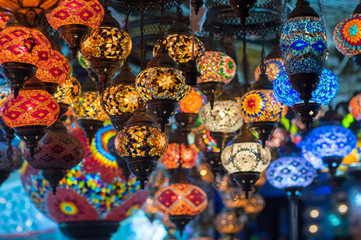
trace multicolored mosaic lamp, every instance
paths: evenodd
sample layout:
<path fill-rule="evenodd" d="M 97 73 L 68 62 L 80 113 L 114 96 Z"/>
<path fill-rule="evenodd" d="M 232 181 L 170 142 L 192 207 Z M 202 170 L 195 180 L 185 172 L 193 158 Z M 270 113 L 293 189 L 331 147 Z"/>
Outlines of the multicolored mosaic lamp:
<path fill-rule="evenodd" d="M 361 66 L 361 33 L 360 29 L 361 19 L 361 4 L 358 4 L 356 8 L 351 16 L 344 19 L 335 27 L 333 35 L 333 39 L 336 47 L 343 55 L 347 56 L 352 57 L 355 63 L 359 66 Z"/>
<path fill-rule="evenodd" d="M 82 43 L 89 35 L 92 29 L 97 28 L 101 23 L 103 19 L 104 15 L 104 10 L 100 3 L 96 0 L 61 0 L 59 6 L 54 9 L 46 15 L 47 19 L 50 24 L 54 29 L 59 31 L 60 35 L 69 45 L 73 58 L 75 58 L 78 50 L 80 49 Z"/>
<path fill-rule="evenodd" d="M 310 152 L 316 156 L 321 157 L 326 167 L 328 167 L 329 171 L 332 177 L 336 172 L 336 170 L 341 163 L 344 157 L 345 157 L 351 153 L 354 148 L 355 150 L 357 143 L 357 138 L 355 134 L 349 129 L 341 126 L 335 125 L 326 125 L 314 129 L 306 136 L 306 140 L 309 144 L 307 147 Z"/>
<path fill-rule="evenodd" d="M 40 68 L 48 63 L 51 53 L 51 45 L 47 38 L 38 30 L 34 28 L 27 28 L 20 25 L 14 17 L 6 24 L 6 28 L 0 32 L 0 72 L 8 81 L 16 99 L 19 89 L 23 88 L 25 82 L 31 79 L 36 73 L 37 68 Z"/>
<path fill-rule="evenodd" d="M 361 120 L 361 94 L 358 94 L 352 98 L 349 104 L 349 111 L 356 120 L 359 121 Z"/>
<path fill-rule="evenodd" d="M 169 182 L 169 186 L 161 188 L 157 191 L 155 195 L 156 203 L 155 203 L 158 210 L 165 214 L 169 215 L 171 222 L 175 224 L 177 228 L 181 233 L 181 236 L 184 230 L 186 225 L 192 220 L 194 216 L 202 212 L 207 206 L 208 202 L 206 193 L 202 189 L 195 185 L 191 184 L 189 179 L 185 171 L 182 167 L 179 167 L 170 178 Z"/>
<path fill-rule="evenodd" d="M 164 154 L 167 148 L 167 139 L 166 134 L 162 133 L 155 122 L 153 117 L 146 113 L 144 106 L 140 106 L 135 112 L 133 116 L 128 121 L 125 128 L 118 133 L 115 140 L 115 146 L 119 156 L 123 158 L 127 161 L 128 168 L 130 169 L 140 182 L 142 190 L 144 188 L 144 184 L 148 179 L 149 175 L 153 172 L 157 164 L 158 159 Z"/>
<path fill-rule="evenodd" d="M 106 144 L 110 137 L 116 133 L 111 126 L 104 131 L 100 131 L 96 136 L 96 140 L 90 147 L 83 131 L 78 128 L 72 129 L 72 135 L 76 136 L 81 142 L 84 149 L 84 158 L 81 164 L 71 169 L 60 183 L 55 196 L 51 192 L 51 187 L 38 170 L 25 163 L 20 171 L 23 184 L 25 189 L 33 202 L 38 209 L 52 220 L 59 224 L 59 228 L 65 235 L 71 239 L 89 239 L 93 238 L 100 239 L 106 239 L 110 238 L 112 234 L 116 232 L 119 226 L 119 222 L 123 221 L 137 211 L 143 204 L 149 195 L 147 191 L 139 191 L 139 185 L 136 181 L 135 177 L 131 177 L 128 182 L 125 182 L 122 172 L 117 166 L 114 157 L 108 158 L 111 154 L 107 151 Z"/>
<path fill-rule="evenodd" d="M 130 118 L 138 107 L 139 105 L 140 97 L 136 90 L 135 85 L 135 81 L 136 77 L 133 75 L 132 70 L 126 62 L 121 69 L 120 73 L 113 79 L 111 86 L 107 88 L 103 94 L 102 99 L 104 109 L 108 114 L 114 127 L 119 131 L 123 129 L 125 124 Z"/>
<path fill-rule="evenodd" d="M 119 23 L 114 19 L 105 3 L 104 6 L 105 11 L 104 18 L 100 26 L 93 30 L 88 38 L 81 44 L 81 52 L 84 58 L 88 60 L 91 66 L 95 71 L 99 77 L 98 88 L 102 93 L 107 88 L 107 83 L 119 69 L 131 52 L 132 46 L 132 42 L 130 36 L 126 32 L 122 30 Z"/>
<path fill-rule="evenodd" d="M 339 85 L 338 78 L 329 70 L 325 68 L 324 69 L 320 78 L 320 81 L 316 89 L 312 94 L 312 98 L 310 99 L 307 108 L 299 97 L 299 93 L 294 90 L 291 85 L 288 76 L 286 72 L 282 72 L 276 80 L 273 85 L 274 93 L 277 99 L 282 103 L 292 108 L 294 112 L 298 115 L 305 124 L 309 127 L 309 124 L 312 123 L 313 119 L 318 113 L 321 108 L 321 105 L 326 105 L 330 103 L 336 96 L 339 89 Z"/>
<path fill-rule="evenodd" d="M 224 149 L 221 156 L 223 166 L 238 184 L 240 184 L 247 198 L 253 186 L 257 181 L 260 177 L 261 172 L 262 172 L 267 168 L 270 163 L 271 158 L 271 154 L 268 148 L 263 147 L 258 142 L 258 141 L 252 134 L 249 130 L 246 124 L 242 128 L 240 133 L 238 133 L 232 140 L 229 146 Z"/>
<path fill-rule="evenodd" d="M 312 92 L 316 89 L 325 64 L 325 61 L 328 54 L 326 31 L 324 25 L 319 16 L 310 6 L 309 2 L 305 0 L 298 0 L 296 7 L 290 14 L 286 23 L 284 24 L 280 41 L 284 66 L 289 77 L 291 86 L 300 94 L 300 99 L 304 101 L 306 108 L 312 97 Z"/>
<path fill-rule="evenodd" d="M 14 99 L 14 94 L 10 94 L 2 105 L 0 113 L 1 116 L 6 125 L 15 129 L 15 133 L 21 140 L 25 142 L 26 148 L 30 149 L 30 155 L 34 156 L 34 150 L 43 136 L 44 136 L 46 127 L 50 126 L 57 120 L 59 113 L 59 106 L 53 97 L 46 91 L 43 83 L 35 77 L 34 77 L 24 85 L 24 89 L 20 89 L 18 98 Z"/>
<path fill-rule="evenodd" d="M 178 106 L 178 103 L 186 98 L 190 90 L 189 86 L 185 84 L 185 80 L 181 73 L 177 68 L 176 62 L 170 57 L 164 44 L 162 44 L 157 53 L 148 64 L 146 69 L 141 72 L 137 77 L 136 82 L 136 88 L 139 94 L 147 105 L 156 118 L 163 132 L 164 130 L 169 118 L 174 114 Z"/>

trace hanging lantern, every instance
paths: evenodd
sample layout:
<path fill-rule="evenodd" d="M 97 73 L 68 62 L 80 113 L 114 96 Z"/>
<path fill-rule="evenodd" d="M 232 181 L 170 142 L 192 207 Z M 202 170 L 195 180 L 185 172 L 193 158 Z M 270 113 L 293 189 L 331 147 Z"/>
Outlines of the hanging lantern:
<path fill-rule="evenodd" d="M 44 14 L 56 7 L 60 0 L 0 0 L 0 10 L 11 13 L 20 21 L 23 26 L 32 27 L 38 26 L 40 22 L 44 15 Z"/>
<path fill-rule="evenodd" d="M 117 164 L 120 169 L 122 169 L 123 176 L 125 177 L 126 181 L 127 183 L 129 179 L 129 177 L 131 174 L 131 172 L 128 167 L 127 164 L 126 160 L 118 155 L 118 154 L 115 147 L 115 136 L 114 136 L 109 139 L 109 140 L 107 145 L 109 153 L 115 157 Z"/>
<path fill-rule="evenodd" d="M 129 168 L 141 183 L 141 188 L 144 189 L 144 182 L 148 180 L 149 175 L 153 172 L 157 164 L 158 159 L 164 154 L 167 148 L 167 138 L 165 134 L 161 132 L 153 118 L 146 113 L 144 107 L 140 106 L 129 120 L 123 130 L 119 131 L 115 140 L 115 146 L 119 156 L 125 159 Z"/>
<path fill-rule="evenodd" d="M 243 229 L 244 225 L 244 224 L 237 215 L 235 211 L 231 209 L 226 209 L 226 210 L 220 213 L 216 216 L 214 224 L 216 228 L 219 233 L 234 237 Z"/>
<path fill-rule="evenodd" d="M 199 214 L 206 208 L 208 202 L 206 193 L 202 189 L 195 185 L 192 185 L 184 169 L 179 167 L 171 177 L 169 181 L 169 186 L 161 188 L 157 191 L 155 195 L 156 203 L 155 203 L 158 210 L 165 214 L 169 215 L 171 222 L 175 224 L 178 230 L 181 231 L 181 236 L 184 230 L 186 225 L 192 220 L 195 215 Z"/>
<path fill-rule="evenodd" d="M 282 103 L 292 108 L 295 112 L 308 127 L 310 123 L 312 123 L 313 119 L 318 113 L 322 105 L 326 105 L 330 103 L 336 96 L 338 92 L 339 86 L 338 78 L 328 69 L 324 68 L 318 86 L 312 94 L 313 97 L 309 100 L 309 104 L 307 107 L 302 103 L 303 101 L 299 98 L 299 93 L 294 90 L 291 85 L 288 77 L 286 72 L 282 72 L 275 82 L 273 87 L 276 98 Z"/>
<path fill-rule="evenodd" d="M 248 194 L 252 189 L 253 185 L 256 183 L 260 176 L 260 173 L 265 170 L 268 166 L 270 162 L 271 158 L 271 154 L 268 148 L 262 148 L 258 141 L 250 132 L 247 125 L 244 125 L 240 133 L 235 136 L 230 145 L 223 150 L 221 158 L 224 167 L 233 177 L 236 182 L 241 185 L 246 194 L 246 198 L 248 198 Z"/>
<path fill-rule="evenodd" d="M 51 91 L 48 92 L 52 95 L 56 92 L 58 85 L 62 85 L 70 75 L 70 66 L 67 60 L 59 51 L 52 49 L 50 54 L 49 61 L 43 66 L 38 69 L 36 73 L 36 77 L 43 82 L 47 86 L 45 87 Z"/>
<path fill-rule="evenodd" d="M 188 94 L 191 88 L 185 84 L 185 81 L 179 70 L 177 70 L 177 65 L 173 59 L 168 54 L 168 52 L 163 44 L 156 54 L 156 55 L 148 64 L 147 68 L 139 74 L 136 80 L 136 88 L 139 94 L 146 103 L 151 111 L 156 117 L 163 131 L 164 130 L 169 118 L 173 115 L 178 106 L 178 103 L 184 99 Z"/>
<path fill-rule="evenodd" d="M 250 129 L 258 135 L 258 139 L 262 142 L 263 147 L 265 147 L 265 142 L 276 128 L 279 121 L 285 116 L 286 112 L 286 107 L 281 103 L 277 100 L 274 94 L 273 87 L 272 83 L 268 81 L 267 77 L 264 71 L 261 75 L 260 79 L 253 84 L 250 91 L 243 95 L 240 101 L 240 107 L 242 116 L 244 120 L 248 125 Z"/>
<path fill-rule="evenodd" d="M 198 114 L 202 106 L 205 104 L 206 100 L 204 96 L 202 94 L 198 89 L 192 87 L 189 93 L 185 99 L 179 103 L 178 111 L 175 115 L 175 119 L 180 128 L 187 134 L 188 134 L 192 131 L 192 126 L 194 125 L 198 118 Z"/>
<path fill-rule="evenodd" d="M 57 90 L 54 95 L 54 97 L 57 101 L 59 103 L 63 103 L 70 106 L 73 102 L 74 100 L 80 96 L 81 92 L 81 86 L 78 80 L 74 77 L 70 75 L 69 75 L 64 83 L 59 86 L 58 86 Z"/>
<path fill-rule="evenodd" d="M 53 190 L 54 195 L 55 193 L 60 181 L 66 176 L 67 171 L 76 166 L 82 161 L 84 153 L 83 147 L 80 141 L 75 137 L 67 133 L 67 131 L 63 124 L 58 120 L 56 123 L 48 128 L 44 137 L 40 140 L 37 148 L 34 153 L 34 157 L 30 157 L 29 152 L 25 152 L 25 158 L 32 167 L 36 169 L 41 169 L 44 177 L 49 183 Z"/>
<path fill-rule="evenodd" d="M 312 149 L 312 143 L 305 140 L 303 141 L 301 141 L 297 146 L 301 148 L 301 156 L 313 165 L 313 167 L 317 170 L 322 170 L 327 168 L 323 162 L 321 158 L 315 155 L 310 151 L 310 146 Z"/>
<path fill-rule="evenodd" d="M 132 42 L 127 32 L 121 30 L 120 24 L 112 17 L 110 10 L 109 11 L 105 5 L 105 13 L 104 18 L 100 26 L 93 30 L 88 38 L 82 43 L 81 52 L 84 58 L 88 60 L 99 77 L 98 88 L 102 92 L 106 89 L 107 83 L 119 69 L 130 53 L 132 48 Z"/>
<path fill-rule="evenodd" d="M 136 90 L 135 85 L 135 80 L 136 78 L 133 74 L 127 62 L 126 62 L 121 69 L 120 73 L 113 79 L 111 86 L 106 89 L 102 97 L 103 106 L 105 111 L 107 112 L 111 119 L 113 125 L 119 132 L 123 129 L 125 124 L 133 114 L 139 105 L 140 97 Z"/>
<path fill-rule="evenodd" d="M 322 158 L 325 165 L 333 177 L 336 172 L 336 170 L 342 162 L 343 158 L 350 154 L 357 144 L 357 138 L 355 134 L 349 129 L 336 125 L 326 125 L 314 129 L 307 135 L 306 140 L 309 144 L 307 146 L 308 150 L 316 156 Z"/>
<path fill-rule="evenodd" d="M 249 14 L 250 10 L 254 7 L 257 2 L 257 0 L 230 0 L 229 3 L 229 4 L 234 11 L 236 12 L 241 21 L 242 28 L 245 29 L 246 20 L 249 16 Z"/>
<path fill-rule="evenodd" d="M 359 27 L 361 23 L 361 4 L 358 4 L 356 8 L 351 16 L 344 19 L 335 27 L 333 35 L 333 39 L 336 47 L 343 55 L 353 58 L 354 62 L 359 66 L 361 66 L 361 59 L 360 55 L 361 51 L 361 34 L 359 30 Z"/>
<path fill-rule="evenodd" d="M 302 0 L 298 0 L 296 7 L 289 16 L 288 21 L 284 24 L 281 37 L 281 42 L 282 55 L 284 66 L 289 77 L 291 86 L 300 94 L 300 99 L 304 101 L 306 107 L 308 106 L 308 102 L 312 97 L 312 92 L 316 89 L 325 64 L 326 57 L 328 53 L 327 44 L 327 39 L 324 24 L 320 21 L 319 16 L 310 6 L 309 2 Z"/>
<path fill-rule="evenodd" d="M 215 100 L 222 92 L 226 84 L 227 84 L 235 77 L 236 71 L 236 65 L 233 59 L 222 52 L 218 51 L 206 51 L 204 55 L 197 61 L 198 69 L 201 75 L 198 79 L 198 87 L 207 98 L 207 99 L 210 104 L 211 108 L 213 108 L 213 104 Z"/>
<path fill-rule="evenodd" d="M 358 94 L 352 98 L 349 104 L 349 111 L 356 120 L 359 121 L 361 120 L 361 94 Z"/>
<path fill-rule="evenodd" d="M 106 120 L 107 116 L 101 104 L 101 97 L 97 91 L 95 85 L 94 81 L 89 78 L 88 79 L 82 88 L 82 92 L 80 96 L 73 100 L 72 107 L 74 114 L 78 119 L 80 124 L 85 131 L 90 143 L 95 136 L 96 132 L 103 126 L 103 122 Z"/>
<path fill-rule="evenodd" d="M 1 116 L 6 125 L 15 129 L 15 133 L 21 140 L 25 142 L 26 148 L 30 149 L 30 155 L 33 156 L 34 150 L 45 133 L 45 128 L 53 124 L 59 116 L 59 106 L 55 100 L 50 94 L 46 92 L 44 84 L 34 76 L 32 79 L 25 84 L 24 89 L 19 90 L 19 96 L 15 99 L 13 93 L 6 99 L 1 108 Z"/>
<path fill-rule="evenodd" d="M 198 152 L 195 148 L 190 145 L 185 143 L 175 142 L 170 139 L 169 142 L 168 147 L 164 155 L 161 157 L 159 161 L 165 169 L 169 170 L 173 170 L 177 168 L 180 164 L 183 168 L 187 169 L 190 169 L 194 167 L 198 161 Z"/>
<path fill-rule="evenodd" d="M 11 14 L 6 12 L 0 12 L 0 31 L 2 31 L 5 27 L 6 23 L 10 20 L 11 16 Z"/>
<path fill-rule="evenodd" d="M 7 27 L 0 32 L 0 73 L 7 79 L 16 99 L 19 89 L 23 88 L 25 82 L 31 79 L 35 75 L 37 68 L 40 68 L 48 63 L 50 56 L 51 47 L 50 43 L 44 35 L 39 30 L 30 28 L 23 27 L 14 19 L 13 19 L 7 23 Z"/>
<path fill-rule="evenodd" d="M 54 9 L 46 15 L 48 21 L 53 28 L 59 31 L 61 37 L 69 44 L 69 48 L 72 53 L 72 57 L 75 58 L 77 52 L 80 48 L 82 43 L 89 35 L 92 28 L 94 29 L 98 27 L 102 21 L 104 16 L 104 10 L 100 3 L 96 0 L 61 0 L 59 6 Z"/>

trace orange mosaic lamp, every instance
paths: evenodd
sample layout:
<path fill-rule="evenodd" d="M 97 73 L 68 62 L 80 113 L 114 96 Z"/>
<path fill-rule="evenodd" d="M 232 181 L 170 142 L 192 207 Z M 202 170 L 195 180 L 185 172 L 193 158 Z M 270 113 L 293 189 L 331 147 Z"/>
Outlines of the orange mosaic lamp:
<path fill-rule="evenodd" d="M 80 97 L 81 91 L 81 87 L 80 83 L 76 78 L 71 75 L 69 75 L 65 81 L 64 83 L 59 86 L 58 86 L 57 90 L 54 95 L 54 97 L 58 103 L 62 103 L 71 106 L 71 105 L 76 98 Z"/>
<path fill-rule="evenodd" d="M 186 225 L 192 220 L 194 216 L 201 213 L 207 206 L 208 202 L 206 193 L 202 189 L 195 185 L 191 184 L 186 172 L 183 168 L 179 167 L 170 177 L 169 186 L 161 188 L 156 192 L 155 196 L 156 206 L 160 212 L 169 215 L 171 222 L 174 223 L 178 230 L 180 230 L 182 236 L 182 231 L 184 231 Z"/>
<path fill-rule="evenodd" d="M 48 63 L 50 57 L 51 47 L 50 43 L 48 40 L 39 30 L 30 28 L 23 27 L 13 18 L 6 24 L 6 28 L 0 32 L 0 70 L 3 76 L 10 82 L 10 86 L 14 93 L 15 98 L 17 97 L 19 89 L 23 88 L 25 82 L 27 81 L 35 75 L 37 68 L 44 66 Z"/>
<path fill-rule="evenodd" d="M 244 223 L 240 221 L 240 219 L 235 211 L 231 209 L 226 209 L 226 210 L 217 215 L 214 224 L 218 232 L 224 234 L 228 235 L 235 236 L 243 229 L 244 225 Z"/>
<path fill-rule="evenodd" d="M 38 143 L 44 135 L 46 127 L 52 125 L 57 120 L 59 113 L 59 106 L 53 97 L 46 91 L 43 83 L 35 77 L 34 77 L 24 85 L 24 89 L 20 89 L 18 98 L 14 99 L 14 94 L 10 94 L 2 106 L 0 114 L 6 125 L 15 129 L 15 133 L 21 140 L 25 142 L 26 148 L 30 149 L 31 156 L 34 156 L 34 148 L 36 148 Z"/>
<path fill-rule="evenodd" d="M 11 18 L 11 14 L 6 12 L 0 12 L 0 31 L 4 29 L 6 24 L 10 19 Z"/>
<path fill-rule="evenodd" d="M 194 167 L 198 161 L 198 152 L 196 148 L 188 144 L 176 143 L 169 143 L 166 151 L 164 155 L 159 160 L 163 167 L 168 170 L 176 169 L 180 164 L 183 168 L 187 169 L 190 169 Z"/>
<path fill-rule="evenodd" d="M 72 53 L 72 57 L 75 58 L 77 52 L 80 48 L 82 43 L 89 35 L 92 29 L 94 29 L 98 27 L 102 21 L 104 16 L 104 10 L 100 3 L 96 0 L 61 0 L 59 6 L 54 9 L 46 15 L 49 23 L 53 28 L 59 31 L 61 37 L 69 44 L 69 48 Z"/>

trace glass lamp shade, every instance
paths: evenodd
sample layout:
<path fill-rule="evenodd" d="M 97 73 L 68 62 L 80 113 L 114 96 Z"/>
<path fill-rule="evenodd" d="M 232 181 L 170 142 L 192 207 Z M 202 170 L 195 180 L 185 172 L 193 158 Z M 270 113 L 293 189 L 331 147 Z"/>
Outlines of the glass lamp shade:
<path fill-rule="evenodd" d="M 47 15 L 47 19 L 50 24 L 54 29 L 58 30 L 60 26 L 69 25 L 84 25 L 88 26 L 92 28 L 97 28 L 100 24 L 103 19 L 104 15 L 104 10 L 100 3 L 96 0 L 61 0 L 60 4 L 54 9 L 49 13 Z"/>
<path fill-rule="evenodd" d="M 50 43 L 46 37 L 38 30 L 34 28 L 18 27 L 8 27 L 0 32 L 0 65 L 4 63 L 11 62 L 24 63 L 33 65 L 39 68 L 47 65 L 49 61 L 51 54 L 51 47 Z"/>
<path fill-rule="evenodd" d="M 270 163 L 271 158 L 271 154 L 268 148 L 263 148 L 261 144 L 257 143 L 249 142 L 242 143 L 235 143 L 228 146 L 223 150 L 221 155 L 222 163 L 225 169 L 231 174 L 242 172 L 255 172 L 260 173 L 266 169 Z"/>
<path fill-rule="evenodd" d="M 94 91 L 89 91 L 91 92 L 83 92 L 79 97 L 75 98 L 72 104 L 72 108 L 75 116 L 80 119 L 91 119 L 103 121 L 107 118 L 107 115 L 103 109 L 102 105 L 101 104 L 101 98 L 98 92 Z"/>
<path fill-rule="evenodd" d="M 236 65 L 233 59 L 227 55 L 221 52 L 217 51 L 206 51 L 204 55 L 199 59 L 197 61 L 198 69 L 201 75 L 198 79 L 198 83 L 211 82 L 221 82 L 227 84 L 235 77 L 236 73 Z"/>
<path fill-rule="evenodd" d="M 239 110 L 238 103 L 233 100 L 218 100 L 214 102 L 214 105 L 212 109 L 210 105 L 212 104 L 208 103 L 201 108 L 199 114 L 201 121 L 205 128 L 213 132 L 232 133 L 240 129 L 243 123 L 241 114 Z"/>
<path fill-rule="evenodd" d="M 132 42 L 130 37 L 128 33 L 118 28 L 101 26 L 93 30 L 88 38 L 82 43 L 81 52 L 84 58 L 90 61 L 101 59 L 108 59 L 117 60 L 123 62 L 129 55 L 131 51 L 132 47 Z"/>
<path fill-rule="evenodd" d="M 360 110 L 361 102 L 361 94 L 359 94 L 352 98 L 349 104 L 349 111 L 357 121 L 360 121 L 361 119 L 361 108 Z"/>
<path fill-rule="evenodd" d="M 81 86 L 78 80 L 74 77 L 70 75 L 69 75 L 64 83 L 59 86 L 54 96 L 57 102 L 62 103 L 69 105 L 71 105 L 76 98 L 80 96 L 81 92 Z"/>
<path fill-rule="evenodd" d="M 1 0 L 0 3 L 0 9 L 4 9 L 6 11 L 10 12 L 14 12 L 17 10 L 21 12 L 28 8 L 34 9 L 32 10 L 35 11 L 39 9 L 40 9 L 47 12 L 53 8 L 58 4 L 59 0 L 9 0 Z"/>
<path fill-rule="evenodd" d="M 357 55 L 361 53 L 361 34 L 359 26 L 361 25 L 361 14 L 358 13 L 344 19 L 335 27 L 333 35 L 333 39 L 336 47 L 343 55 L 351 57 L 352 56 Z"/>
<path fill-rule="evenodd" d="M 43 82 L 50 83 L 54 83 L 60 85 L 64 83 L 69 76 L 70 74 L 70 66 L 66 58 L 59 52 L 53 49 L 52 48 L 49 60 L 47 64 L 39 68 L 36 73 L 36 77 L 42 81 Z"/>
<path fill-rule="evenodd" d="M 136 88 L 139 94 L 145 102 L 156 99 L 166 99 L 178 101 L 182 101 L 186 97 L 190 90 L 190 87 L 185 85 L 185 80 L 180 71 L 173 68 L 159 67 L 152 68 L 148 68 L 144 70 L 137 76 L 136 81 Z"/>
<path fill-rule="evenodd" d="M 312 183 L 314 178 L 316 174 L 316 170 L 314 168 L 311 163 L 302 158 L 298 157 L 283 157 L 278 159 L 277 159 L 272 162 L 267 170 L 266 174 L 268 182 L 274 187 L 279 189 L 292 188 L 299 188 L 306 187 Z"/>
<path fill-rule="evenodd" d="M 167 35 L 163 43 L 166 44 L 166 47 L 169 52 L 169 54 L 177 64 L 182 64 L 187 62 L 192 59 L 192 49 L 194 43 L 194 56 L 196 60 L 203 56 L 204 52 L 205 52 L 205 48 L 202 42 L 195 36 L 193 42 L 193 35 L 177 34 L 171 34 Z M 154 57 L 160 45 L 158 41 L 154 47 L 153 52 Z"/>
<path fill-rule="evenodd" d="M 244 224 L 244 223 L 240 221 L 240 219 L 234 211 L 227 210 L 229 211 L 225 212 L 222 212 L 217 215 L 214 224 L 218 232 L 224 234 L 236 234 L 243 230 Z"/>
<path fill-rule="evenodd" d="M 298 146 L 301 147 L 301 156 L 313 165 L 313 167 L 317 170 L 321 170 L 327 168 L 324 164 L 322 160 L 322 158 L 318 157 L 311 152 L 309 148 L 312 146 L 312 143 L 307 142 L 305 141 L 301 141 Z"/>
<path fill-rule="evenodd" d="M 198 161 L 198 152 L 196 148 L 190 145 L 186 144 L 173 143 L 169 143 L 167 149 L 165 153 L 159 160 L 162 165 L 165 169 L 174 169 L 178 167 L 180 163 L 181 160 L 182 162 L 182 167 L 188 169 L 190 169 L 194 167 Z"/>
<path fill-rule="evenodd" d="M 190 92 L 189 93 L 186 98 L 179 103 L 178 113 L 199 113 L 200 110 L 203 105 L 206 104 L 206 99 L 202 93 L 196 88 L 191 88 Z"/>
<path fill-rule="evenodd" d="M 248 214 L 257 214 L 261 212 L 264 208 L 266 203 L 265 200 L 262 195 L 258 194 L 253 194 L 252 197 L 249 198 L 245 207 L 245 213 Z"/>
<path fill-rule="evenodd" d="M 283 61 L 287 74 L 291 79 L 293 75 L 307 73 L 312 74 L 321 75 L 325 62 L 326 57 L 328 53 L 327 46 L 327 39 L 325 27 L 318 17 L 302 16 L 291 18 L 285 23 L 283 27 L 280 41 Z"/>
<path fill-rule="evenodd" d="M 309 150 L 315 155 L 321 158 L 330 157 L 344 157 L 350 154 L 357 144 L 357 138 L 355 134 L 351 130 L 341 126 L 335 125 L 329 125 L 327 126 L 322 126 L 314 129 L 306 136 L 306 141 L 312 144 L 308 144 Z"/>
<path fill-rule="evenodd" d="M 265 73 L 267 77 L 273 84 L 283 71 L 285 71 L 285 67 L 284 69 L 282 58 L 272 58 L 274 59 L 269 59 L 264 61 L 266 71 Z M 256 69 L 254 75 L 255 73 L 255 78 L 257 81 L 260 77 L 261 73 L 260 64 Z"/>
<path fill-rule="evenodd" d="M 0 12 L 0 30 L 4 29 L 6 24 L 10 19 L 11 18 L 11 14 L 4 12 Z"/>
<path fill-rule="evenodd" d="M 175 183 L 176 184 L 171 184 L 158 190 L 155 195 L 156 206 L 160 212 L 172 216 L 179 216 L 183 215 L 194 216 L 202 212 L 206 208 L 208 202 L 206 193 L 202 189 L 197 186 L 191 184 L 187 184 Z"/>
<path fill-rule="evenodd" d="M 311 98 L 310 102 L 325 105 L 329 104 L 336 96 L 338 92 L 339 88 L 339 84 L 338 79 L 329 69 L 324 68 L 321 76 L 320 81 L 316 89 L 312 94 L 313 97 Z M 288 77 L 286 72 L 282 72 L 276 80 L 273 85 L 274 93 L 278 101 L 290 107 L 296 104 L 302 103 L 304 101 L 299 98 L 299 93 L 294 90 L 291 85 Z"/>

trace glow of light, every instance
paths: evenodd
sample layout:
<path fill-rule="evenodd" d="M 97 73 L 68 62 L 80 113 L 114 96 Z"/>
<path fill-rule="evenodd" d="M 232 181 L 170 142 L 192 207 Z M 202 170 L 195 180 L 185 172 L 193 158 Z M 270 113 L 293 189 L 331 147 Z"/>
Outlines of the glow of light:
<path fill-rule="evenodd" d="M 361 193 L 357 193 L 355 196 L 355 200 L 354 198 L 355 203 L 357 206 L 361 206 Z"/>
<path fill-rule="evenodd" d="M 335 214 L 331 214 L 328 219 L 332 226 L 339 226 L 341 223 L 340 217 L 339 219 Z"/>
<path fill-rule="evenodd" d="M 348 210 L 348 206 L 345 204 L 340 204 L 338 207 L 338 211 L 342 214 L 346 213 Z"/>
<path fill-rule="evenodd" d="M 26 220 L 25 224 L 27 227 L 31 227 L 32 225 L 32 221 L 30 220 Z"/>
<path fill-rule="evenodd" d="M 319 229 L 317 225 L 313 224 L 314 225 L 310 225 L 308 229 L 310 233 L 314 234 L 318 232 Z"/>
<path fill-rule="evenodd" d="M 207 175 L 207 172 L 209 172 L 205 169 L 204 169 L 200 171 L 200 175 L 203 176 Z"/>
<path fill-rule="evenodd" d="M 319 216 L 319 211 L 317 209 L 313 209 L 312 211 L 311 209 L 310 216 L 313 218 L 318 218 Z"/>
<path fill-rule="evenodd" d="M 16 229 L 17 232 L 19 232 L 23 231 L 23 228 L 21 226 L 17 226 Z"/>
<path fill-rule="evenodd" d="M 6 203 L 6 202 L 5 198 L 0 198 L 0 203 L 2 204 Z"/>

